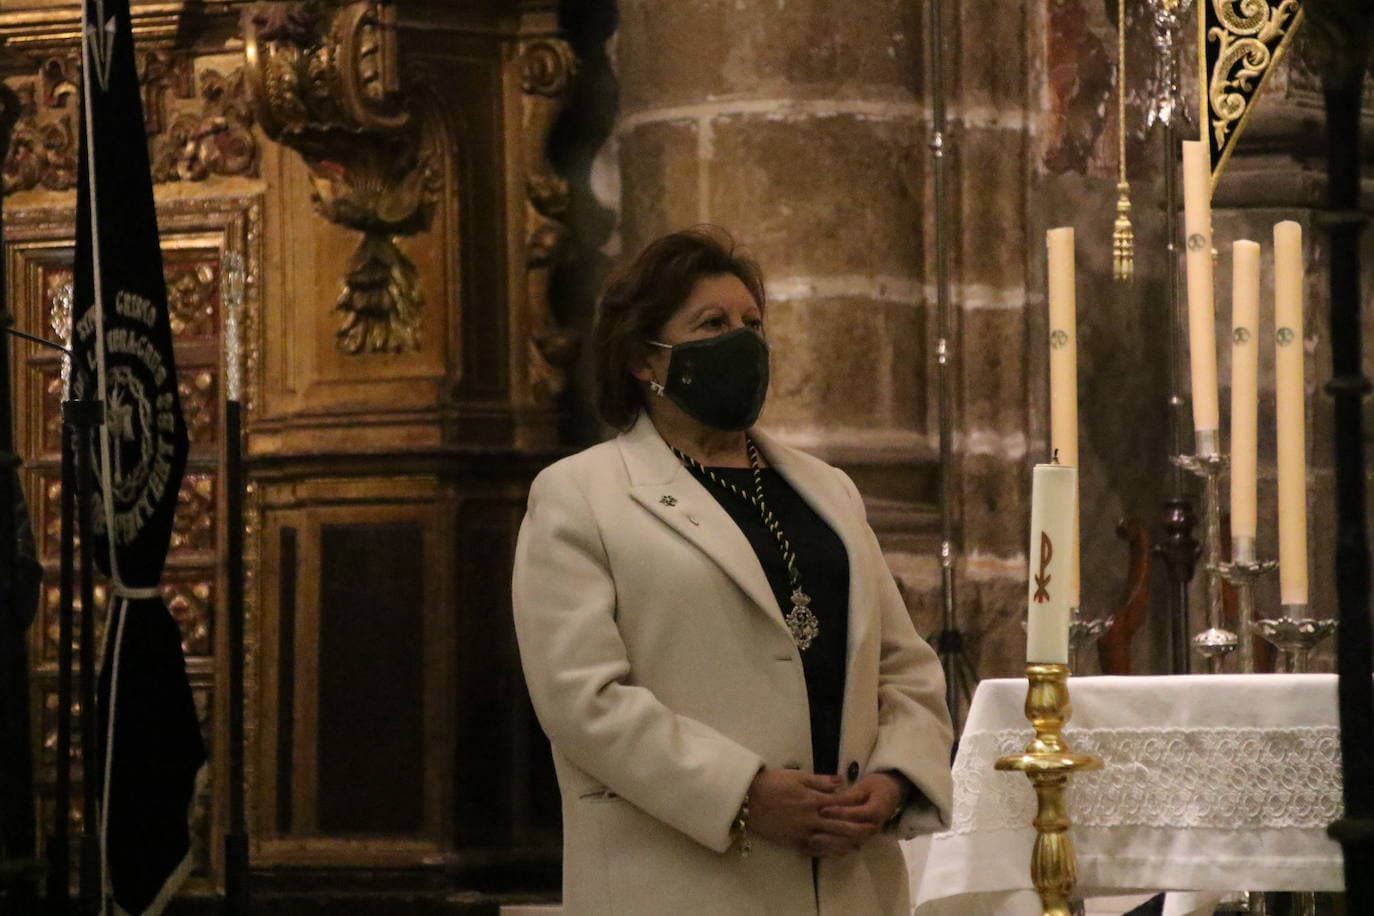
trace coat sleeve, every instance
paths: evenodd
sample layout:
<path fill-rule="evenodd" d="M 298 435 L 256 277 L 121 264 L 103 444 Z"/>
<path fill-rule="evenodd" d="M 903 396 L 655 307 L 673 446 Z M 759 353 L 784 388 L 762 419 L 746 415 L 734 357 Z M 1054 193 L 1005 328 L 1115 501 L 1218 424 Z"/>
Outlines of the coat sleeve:
<path fill-rule="evenodd" d="M 874 583 L 880 605 L 879 714 L 878 738 L 868 764 L 867 771 L 894 770 L 909 778 L 917 793 L 887 830 L 904 839 L 946 828 L 952 821 L 953 789 L 951 771 L 952 728 L 945 700 L 945 678 L 935 651 L 918 635 L 895 582 L 885 563 L 879 562 L 879 582 Z M 864 512 L 862 498 L 848 476 L 839 472 L 861 516 Z M 881 548 L 874 533 L 865 521 L 863 529 L 872 549 L 881 557 Z"/>
<path fill-rule="evenodd" d="M 751 782 L 763 763 L 759 755 L 699 721 L 672 712 L 647 689 L 630 683 L 631 664 L 616 621 L 616 588 L 596 519 L 573 474 L 556 465 L 540 474 L 531 486 L 527 511 L 518 536 L 513 577 L 513 608 L 521 660 L 534 709 L 551 742 L 578 767 L 645 812 L 719 853 L 730 847 L 730 827 Z"/>

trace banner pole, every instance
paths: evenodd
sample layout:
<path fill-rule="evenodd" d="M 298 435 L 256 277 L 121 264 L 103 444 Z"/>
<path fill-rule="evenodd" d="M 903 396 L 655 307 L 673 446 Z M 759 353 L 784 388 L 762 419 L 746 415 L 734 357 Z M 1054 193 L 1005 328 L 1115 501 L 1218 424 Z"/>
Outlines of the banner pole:
<path fill-rule="evenodd" d="M 226 905 L 227 912 L 235 916 L 248 913 L 248 848 L 245 824 L 243 727 L 244 723 L 244 645 L 243 480 L 241 438 L 241 403 L 235 399 L 226 402 L 226 454 L 228 549 L 228 662 L 229 716 L 227 741 L 229 762 L 229 804 L 228 831 L 224 837 Z"/>
<path fill-rule="evenodd" d="M 242 370 L 240 342 L 240 313 L 245 292 L 246 270 L 243 255 L 238 252 L 225 252 L 222 268 L 222 301 L 225 307 L 224 348 L 227 380 L 225 410 L 225 442 L 228 605 L 227 609 L 229 714 L 228 719 L 228 828 L 224 838 L 226 912 L 233 916 L 249 913 L 249 855 L 245 812 L 244 749 L 244 509 Z"/>
<path fill-rule="evenodd" d="M 100 900 L 100 852 L 97 829 L 99 813 L 94 775 L 98 769 L 90 763 L 102 759 L 96 725 L 95 613 L 93 550 L 95 536 L 91 520 L 92 474 L 90 463 L 93 430 L 103 423 L 103 401 L 71 402 L 78 406 L 75 471 L 78 495 L 78 523 L 82 534 L 80 546 L 80 586 L 83 612 L 80 623 L 80 659 L 81 733 L 83 768 L 82 802 L 83 818 L 80 845 L 80 899 L 82 912 L 91 913 L 97 910 Z"/>
<path fill-rule="evenodd" d="M 71 715 L 73 646 L 74 551 L 75 477 L 73 463 L 75 446 L 71 424 L 67 417 L 64 403 L 64 420 L 61 433 L 59 579 L 57 724 L 52 834 L 47 845 L 49 867 L 47 896 L 50 912 L 63 912 L 69 899 L 70 855 L 69 824 L 70 819 L 71 753 L 72 720 Z"/>

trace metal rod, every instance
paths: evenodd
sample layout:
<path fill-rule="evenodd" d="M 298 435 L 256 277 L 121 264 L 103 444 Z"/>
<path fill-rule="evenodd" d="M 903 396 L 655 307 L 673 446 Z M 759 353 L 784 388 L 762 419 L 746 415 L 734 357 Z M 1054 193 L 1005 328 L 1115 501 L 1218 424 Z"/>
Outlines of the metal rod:
<path fill-rule="evenodd" d="M 1238 653 L 1240 672 L 1248 674 L 1255 673 L 1255 664 L 1253 638 L 1251 634 L 1251 626 L 1254 621 L 1254 585 L 1248 581 L 1235 584 L 1235 591 L 1237 598 L 1237 623 Z"/>
<path fill-rule="evenodd" d="M 1182 288 L 1178 240 L 1180 233 L 1178 212 L 1180 203 L 1177 183 L 1179 138 L 1175 123 L 1181 109 L 1176 98 L 1179 72 L 1178 41 L 1170 40 L 1167 65 L 1169 69 L 1166 91 L 1170 93 L 1168 118 L 1164 120 L 1162 162 L 1165 208 L 1168 291 L 1167 312 L 1168 338 L 1168 397 L 1167 423 L 1172 456 L 1184 454 L 1186 449 L 1185 435 L 1189 426 L 1181 365 L 1181 351 L 1186 319 Z M 1171 584 L 1169 595 L 1169 638 L 1171 669 L 1174 674 L 1187 674 L 1192 669 L 1189 644 L 1190 586 L 1201 546 L 1192 535 L 1196 515 L 1186 485 L 1187 476 L 1180 466 L 1169 464 L 1169 492 L 1163 507 L 1164 542 L 1156 548 L 1165 561 Z M 1164 28 L 1174 28 L 1172 21 Z"/>
<path fill-rule="evenodd" d="M 38 344 L 42 346 L 60 351 L 70 356 L 72 351 L 66 346 L 58 342 L 22 331 L 6 324 L 2 329 L 7 333 L 15 337 L 20 338 Z"/>
<path fill-rule="evenodd" d="M 946 223 L 947 202 L 945 147 L 947 124 L 943 79 L 943 53 L 942 0 L 931 0 L 929 5 L 931 18 L 931 52 L 932 136 L 930 145 L 932 157 L 932 178 L 934 197 L 934 234 L 936 281 L 937 358 L 939 425 L 939 453 L 941 465 L 941 516 L 943 587 L 943 622 L 945 629 L 956 629 L 957 607 L 954 600 L 953 553 L 954 534 L 952 470 L 952 425 L 950 289 Z"/>
<path fill-rule="evenodd" d="M 937 329 L 936 362 L 938 390 L 941 534 L 941 588 L 942 602 L 941 631 L 935 642 L 946 679 L 946 701 L 952 721 L 958 729 L 964 701 L 970 698 L 976 675 L 964 651 L 963 639 L 959 627 L 956 589 L 954 496 L 952 360 L 949 251 L 948 246 L 948 202 L 946 164 L 947 119 L 943 54 L 943 0 L 929 0 L 927 33 L 930 37 L 929 74 L 932 120 L 930 147 L 934 209 L 933 224 L 936 283 L 936 319 Z"/>
<path fill-rule="evenodd" d="M 1221 561 L 1221 512 L 1220 473 L 1212 473 L 1205 477 L 1204 513 L 1206 530 L 1205 537 L 1206 558 L 1204 568 L 1204 573 L 1207 589 L 1206 617 L 1209 630 L 1216 631 L 1224 630 L 1222 580 L 1218 571 Z M 1220 673 L 1223 655 L 1208 656 L 1208 673 Z"/>
<path fill-rule="evenodd" d="M 242 405 L 236 399 L 226 402 L 225 420 L 228 550 L 228 682 L 229 700 L 228 743 L 228 830 L 224 838 L 226 912 L 234 916 L 249 913 L 248 872 L 249 861 L 244 804 L 244 572 L 243 507 Z"/>
<path fill-rule="evenodd" d="M 96 725 L 96 691 L 98 675 L 96 668 L 94 575 L 93 554 L 95 534 L 91 520 L 91 501 L 93 496 L 92 421 L 99 419 L 101 402 L 82 401 L 73 413 L 77 416 L 75 470 L 78 497 L 77 518 L 80 531 L 80 586 L 82 611 L 80 623 L 80 667 L 82 786 L 83 817 L 80 847 L 80 898 L 84 912 L 93 912 L 99 906 L 101 871 L 98 825 L 99 815 L 97 790 L 100 783 L 93 775 L 98 769 L 93 762 L 102 758 Z"/>
<path fill-rule="evenodd" d="M 1254 618 L 1254 592 L 1255 578 L 1243 575 L 1232 580 L 1237 599 L 1237 618 L 1236 629 L 1238 640 L 1238 658 L 1241 673 L 1255 673 L 1253 628 Z M 1231 564 L 1234 568 L 1247 564 L 1255 565 L 1255 545 L 1253 537 L 1232 537 Z"/>
<path fill-rule="evenodd" d="M 1183 454 L 1186 448 L 1185 431 L 1188 425 L 1187 402 L 1184 396 L 1180 354 L 1182 336 L 1186 325 L 1180 275 L 1182 266 L 1178 253 L 1179 222 L 1178 217 L 1179 204 L 1177 178 L 1179 140 L 1171 119 L 1165 126 L 1163 168 L 1168 267 L 1168 322 L 1170 329 L 1168 352 L 1168 423 L 1172 454 Z M 1185 477 L 1182 468 L 1171 466 L 1169 477 L 1173 494 L 1183 496 L 1185 489 Z M 1172 67 L 1178 67 L 1175 59 Z"/>
<path fill-rule="evenodd" d="M 52 910 L 64 909 L 69 898 L 70 856 L 69 830 L 71 773 L 71 715 L 73 651 L 74 549 L 76 491 L 74 460 L 76 446 L 71 425 L 64 421 L 61 432 L 59 575 L 58 665 L 55 776 L 52 832 L 47 848 L 49 867 L 47 897 Z"/>

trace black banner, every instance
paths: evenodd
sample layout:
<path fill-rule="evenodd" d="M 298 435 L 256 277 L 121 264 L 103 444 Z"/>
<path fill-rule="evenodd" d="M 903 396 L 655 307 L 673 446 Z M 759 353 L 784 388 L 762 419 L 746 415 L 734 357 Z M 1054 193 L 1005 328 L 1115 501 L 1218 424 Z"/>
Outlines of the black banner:
<path fill-rule="evenodd" d="M 104 400 L 104 422 L 94 447 L 95 493 L 90 507 L 95 558 L 112 582 L 99 685 L 100 755 L 89 758 L 87 791 L 101 788 L 101 842 L 106 884 L 119 908 L 131 914 L 159 913 L 190 866 L 189 810 L 206 757 L 185 669 L 178 628 L 157 589 L 172 533 L 173 519 L 189 446 L 180 403 L 128 0 L 85 0 L 83 20 L 83 123 L 79 168 L 73 340 L 73 396 Z"/>

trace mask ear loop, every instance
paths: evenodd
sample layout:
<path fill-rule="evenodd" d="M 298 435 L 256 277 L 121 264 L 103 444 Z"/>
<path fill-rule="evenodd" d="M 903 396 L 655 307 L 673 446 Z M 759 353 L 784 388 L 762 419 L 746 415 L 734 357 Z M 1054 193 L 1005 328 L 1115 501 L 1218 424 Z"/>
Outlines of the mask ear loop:
<path fill-rule="evenodd" d="M 662 397 L 666 397 L 665 386 L 656 380 L 651 378 L 649 385 L 650 390 L 657 396 Z M 651 340 L 646 342 L 650 346 L 658 347 L 667 350 L 671 352 L 673 348 L 671 345 Z"/>

